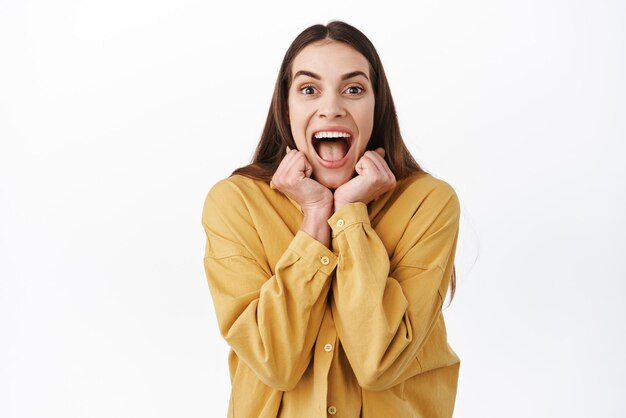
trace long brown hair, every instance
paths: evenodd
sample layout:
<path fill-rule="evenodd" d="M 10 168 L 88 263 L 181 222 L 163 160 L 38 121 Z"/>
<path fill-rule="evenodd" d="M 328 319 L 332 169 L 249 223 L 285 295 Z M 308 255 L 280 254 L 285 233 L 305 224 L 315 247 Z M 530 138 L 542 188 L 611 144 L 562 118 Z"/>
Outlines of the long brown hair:
<path fill-rule="evenodd" d="M 379 56 L 373 44 L 361 31 L 343 21 L 333 21 L 326 25 L 317 24 L 307 28 L 296 37 L 286 52 L 280 68 L 265 125 L 251 163 L 234 171 L 232 175 L 238 174 L 269 182 L 286 153 L 286 147 L 297 149 L 289 124 L 288 115 L 288 97 L 292 76 L 292 65 L 295 58 L 305 47 L 313 43 L 326 40 L 342 42 L 352 47 L 363 55 L 369 63 L 371 80 L 375 97 L 374 117 L 372 134 L 367 145 L 368 151 L 381 147 L 385 150 L 385 160 L 398 181 L 415 173 L 424 171 L 409 152 L 402 138 L 395 108 L 389 85 Z M 450 282 L 451 300 L 454 296 L 456 284 L 454 267 Z"/>

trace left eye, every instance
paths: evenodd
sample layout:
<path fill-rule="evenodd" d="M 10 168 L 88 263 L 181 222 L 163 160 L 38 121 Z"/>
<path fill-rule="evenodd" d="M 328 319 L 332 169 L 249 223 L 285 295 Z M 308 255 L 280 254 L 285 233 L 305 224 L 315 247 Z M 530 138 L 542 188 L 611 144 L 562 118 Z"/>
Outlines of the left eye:
<path fill-rule="evenodd" d="M 346 89 L 346 92 L 350 94 L 359 94 L 363 92 L 364 90 L 363 88 L 356 86 L 351 86 Z"/>

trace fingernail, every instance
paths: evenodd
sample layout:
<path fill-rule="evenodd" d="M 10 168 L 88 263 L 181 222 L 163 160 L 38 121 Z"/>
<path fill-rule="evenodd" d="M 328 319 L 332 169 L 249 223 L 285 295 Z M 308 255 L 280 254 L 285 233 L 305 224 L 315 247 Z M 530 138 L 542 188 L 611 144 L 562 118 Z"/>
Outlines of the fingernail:
<path fill-rule="evenodd" d="M 287 152 L 290 152 L 291 150 L 289 146 L 286 147 Z"/>

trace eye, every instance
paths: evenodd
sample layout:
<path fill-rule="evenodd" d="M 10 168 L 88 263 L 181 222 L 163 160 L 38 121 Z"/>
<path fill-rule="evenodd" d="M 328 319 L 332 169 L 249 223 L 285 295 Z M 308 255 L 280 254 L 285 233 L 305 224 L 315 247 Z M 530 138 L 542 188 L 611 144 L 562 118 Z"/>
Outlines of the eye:
<path fill-rule="evenodd" d="M 346 92 L 351 95 L 357 95 L 361 94 L 365 91 L 362 87 L 358 86 L 351 86 L 346 89 Z"/>
<path fill-rule="evenodd" d="M 304 86 L 300 88 L 300 92 L 305 95 L 311 95 L 315 93 L 315 89 L 313 86 L 307 85 L 309 86 Z"/>

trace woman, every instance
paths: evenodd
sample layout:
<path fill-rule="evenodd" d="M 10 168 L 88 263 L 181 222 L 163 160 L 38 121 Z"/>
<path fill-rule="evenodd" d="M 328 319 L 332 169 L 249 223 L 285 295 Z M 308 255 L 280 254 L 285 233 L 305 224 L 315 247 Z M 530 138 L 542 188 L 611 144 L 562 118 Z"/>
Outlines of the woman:
<path fill-rule="evenodd" d="M 452 416 L 457 386 L 459 359 L 448 345 L 441 309 L 449 286 L 454 294 L 454 259 L 459 223 L 459 204 L 454 190 L 446 183 L 424 172 L 410 155 L 401 138 L 393 101 L 380 59 L 370 41 L 355 28 L 340 21 L 306 28 L 291 44 L 281 66 L 266 124 L 251 165 L 236 170 L 230 178 L 218 182 L 207 195 L 202 218 L 207 238 L 205 269 L 221 332 L 231 347 L 229 362 L 232 389 L 228 417 L 418 417 L 435 418 Z"/>

